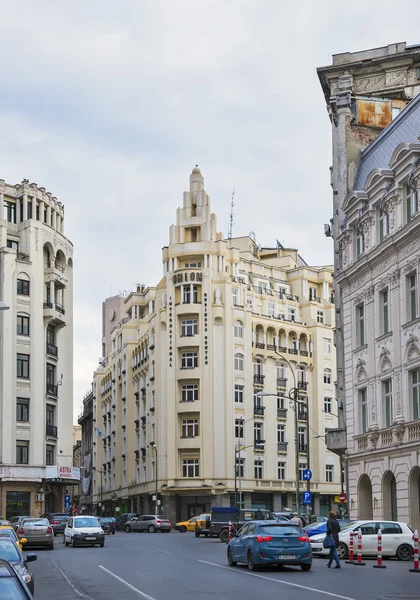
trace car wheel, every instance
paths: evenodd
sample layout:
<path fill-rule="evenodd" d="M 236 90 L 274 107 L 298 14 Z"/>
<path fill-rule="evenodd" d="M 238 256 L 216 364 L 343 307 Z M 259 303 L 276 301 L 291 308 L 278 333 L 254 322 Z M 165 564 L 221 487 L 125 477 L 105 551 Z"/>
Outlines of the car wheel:
<path fill-rule="evenodd" d="M 101 549 L 102 548 L 104 547 L 104 543 L 103 541 L 100 545 Z"/>
<path fill-rule="evenodd" d="M 71 540 L 71 547 L 74 548 L 76 547 L 76 542 L 75 544 L 74 536 Z"/>
<path fill-rule="evenodd" d="M 114 531 L 112 531 L 112 535 L 115 535 L 116 532 Z"/>
<path fill-rule="evenodd" d="M 229 539 L 229 534 L 227 529 L 225 529 L 221 531 L 219 535 L 220 541 L 223 543 L 228 543 Z"/>
<path fill-rule="evenodd" d="M 302 571 L 310 571 L 311 569 L 312 564 L 311 563 L 309 564 L 302 564 L 301 567 Z"/>
<path fill-rule="evenodd" d="M 125 527 L 125 532 L 127 533 L 131 533 L 132 531 L 132 530 L 131 526 L 127 525 Z"/>
<path fill-rule="evenodd" d="M 179 532 L 184 533 L 187 531 L 186 525 L 185 527 L 184 525 L 179 527 Z"/>
<path fill-rule="evenodd" d="M 237 565 L 237 562 L 233 560 L 232 556 L 232 552 L 230 547 L 228 547 L 227 554 L 228 562 L 229 566 L 233 566 L 233 567 Z"/>
<path fill-rule="evenodd" d="M 341 560 L 347 557 L 348 553 L 348 551 L 347 547 L 344 543 L 340 542 L 337 547 L 337 554 L 340 560 Z"/>
<path fill-rule="evenodd" d="M 247 556 L 247 561 L 248 569 L 251 571 L 256 571 L 257 569 L 257 567 L 254 561 L 251 550 L 250 552 L 249 550 Z"/>
<path fill-rule="evenodd" d="M 48 550 L 54 550 L 54 545 L 53 544 L 48 546 Z"/>
<path fill-rule="evenodd" d="M 154 533 L 156 529 L 154 525 L 150 525 L 148 528 L 148 532 L 153 533 Z"/>
<path fill-rule="evenodd" d="M 399 546 L 396 552 L 396 557 L 397 555 L 398 560 L 405 561 L 407 561 L 412 560 L 413 554 L 413 550 L 411 546 L 407 544 L 402 544 L 404 545 Z"/>

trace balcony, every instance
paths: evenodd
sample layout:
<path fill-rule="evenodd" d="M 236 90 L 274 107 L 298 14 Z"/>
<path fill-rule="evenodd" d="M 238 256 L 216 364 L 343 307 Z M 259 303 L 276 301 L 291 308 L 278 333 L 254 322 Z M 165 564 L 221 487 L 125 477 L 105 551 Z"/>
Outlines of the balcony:
<path fill-rule="evenodd" d="M 287 419 L 287 410 L 286 408 L 282 409 L 278 408 L 280 409 L 277 409 L 277 418 Z"/>
<path fill-rule="evenodd" d="M 138 402 L 140 397 L 140 394 L 137 390 L 134 394 L 136 401 L 137 402 Z"/>
<path fill-rule="evenodd" d="M 146 416 L 142 416 L 141 419 L 141 425 L 144 426 L 146 425 Z"/>
<path fill-rule="evenodd" d="M 140 450 L 135 450 L 134 452 L 136 460 L 140 458 Z"/>
<path fill-rule="evenodd" d="M 267 350 L 271 351 L 275 351 L 276 350 L 276 346 L 273 344 L 267 344 Z"/>
<path fill-rule="evenodd" d="M 309 352 L 306 350 L 300 350 L 300 355 L 303 356 L 307 357 L 309 356 Z"/>
<path fill-rule="evenodd" d="M 257 385 L 264 385 L 265 376 L 260 374 L 254 374 L 254 384 Z"/>
<path fill-rule="evenodd" d="M 307 391 L 308 383 L 307 381 L 298 381 L 298 389 Z"/>
<path fill-rule="evenodd" d="M 308 417 L 308 412 L 306 410 L 298 409 L 298 419 L 306 421 Z"/>
<path fill-rule="evenodd" d="M 287 353 L 287 347 L 281 346 L 279 346 L 278 349 L 279 353 Z"/>
<path fill-rule="evenodd" d="M 307 453 L 308 449 L 308 445 L 307 444 L 299 443 L 298 448 L 299 453 Z"/>
<path fill-rule="evenodd" d="M 309 300 L 309 301 L 314 302 L 321 303 L 321 298 L 314 295 L 310 295 Z"/>
<path fill-rule="evenodd" d="M 277 387 L 286 388 L 287 384 L 287 378 L 280 377 L 282 378 L 277 378 Z"/>
<path fill-rule="evenodd" d="M 63 315 L 65 314 L 65 311 L 64 306 L 58 303 L 56 303 L 55 306 L 56 311 Z"/>
<path fill-rule="evenodd" d="M 140 419 L 135 419 L 134 421 L 136 430 L 139 429 L 140 425 Z"/>
<path fill-rule="evenodd" d="M 265 407 L 264 406 L 254 405 L 254 415 L 259 416 L 264 416 Z"/>
<path fill-rule="evenodd" d="M 53 304 L 49 301 L 43 303 L 43 308 L 46 309 L 51 309 L 53 308 Z"/>
<path fill-rule="evenodd" d="M 263 451 L 265 448 L 265 440 L 254 440 L 254 450 L 258 450 Z"/>
<path fill-rule="evenodd" d="M 256 348 L 261 349 L 265 349 L 265 344 L 260 342 L 256 342 L 255 345 Z"/>
<path fill-rule="evenodd" d="M 144 447 L 143 446 L 140 450 L 141 454 L 141 457 L 144 458 L 146 457 L 146 448 Z"/>
<path fill-rule="evenodd" d="M 278 452 L 287 452 L 288 442 L 278 442 L 277 447 L 278 445 Z"/>
<path fill-rule="evenodd" d="M 58 386 L 54 384 L 50 383 L 47 382 L 46 386 L 46 390 L 47 394 L 53 396 L 58 397 Z"/>
<path fill-rule="evenodd" d="M 122 402 L 125 403 L 126 401 L 126 397 L 122 397 Z"/>
<path fill-rule="evenodd" d="M 48 354 L 57 358 L 58 358 L 58 347 L 54 345 L 47 342 L 46 346 L 46 350 L 47 354 Z"/>
<path fill-rule="evenodd" d="M 53 437 L 57 438 L 57 426 L 47 424 L 46 427 L 46 436 Z"/>
<path fill-rule="evenodd" d="M 288 353 L 294 355 L 298 355 L 298 351 L 299 352 L 296 348 L 289 348 L 288 351 Z"/>

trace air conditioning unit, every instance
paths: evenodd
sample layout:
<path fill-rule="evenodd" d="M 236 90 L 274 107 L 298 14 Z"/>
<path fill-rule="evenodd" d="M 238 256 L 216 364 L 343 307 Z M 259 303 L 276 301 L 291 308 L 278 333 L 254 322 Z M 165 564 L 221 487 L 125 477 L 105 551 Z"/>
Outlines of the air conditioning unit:
<path fill-rule="evenodd" d="M 36 501 L 39 502 L 43 502 L 44 500 L 44 495 L 43 493 L 40 493 L 36 494 Z"/>

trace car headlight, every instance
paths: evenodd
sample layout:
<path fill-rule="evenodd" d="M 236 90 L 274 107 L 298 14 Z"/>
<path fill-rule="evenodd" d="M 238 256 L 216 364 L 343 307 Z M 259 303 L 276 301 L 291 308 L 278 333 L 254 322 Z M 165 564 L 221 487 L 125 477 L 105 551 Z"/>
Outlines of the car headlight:
<path fill-rule="evenodd" d="M 23 580 L 26 582 L 24 583 L 28 583 L 32 580 L 32 576 L 28 573 L 24 575 L 23 576 Z"/>

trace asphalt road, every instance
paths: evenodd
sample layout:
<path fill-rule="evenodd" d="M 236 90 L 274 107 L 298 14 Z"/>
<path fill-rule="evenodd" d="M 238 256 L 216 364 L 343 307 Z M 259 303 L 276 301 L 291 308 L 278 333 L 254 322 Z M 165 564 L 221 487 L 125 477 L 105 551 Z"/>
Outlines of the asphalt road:
<path fill-rule="evenodd" d="M 120 532 L 105 538 L 105 548 L 72 548 L 63 546 L 61 536 L 55 537 L 55 551 L 35 550 L 39 559 L 30 565 L 35 576 L 35 600 L 144 600 L 208 600 L 212 598 L 219 600 L 271 600 L 278 597 L 290 600 L 387 600 L 420 599 L 420 574 L 410 573 L 411 564 L 390 560 L 386 561 L 387 568 L 383 570 L 372 569 L 374 561 L 367 561 L 367 566 L 359 567 L 344 564 L 341 570 L 327 569 L 325 559 L 314 559 L 312 571 L 307 573 L 296 567 L 263 569 L 251 574 L 245 566 L 229 567 L 226 560 L 226 546 L 215 539 L 196 538 L 192 533 L 144 534 Z"/>

